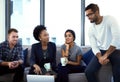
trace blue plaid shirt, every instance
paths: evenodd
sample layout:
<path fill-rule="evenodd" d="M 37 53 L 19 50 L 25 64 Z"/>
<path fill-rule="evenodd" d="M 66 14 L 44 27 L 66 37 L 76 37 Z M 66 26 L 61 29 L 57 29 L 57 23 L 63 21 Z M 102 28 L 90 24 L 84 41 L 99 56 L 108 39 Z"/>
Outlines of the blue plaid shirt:
<path fill-rule="evenodd" d="M 22 45 L 21 45 L 18 43 L 15 45 L 13 49 L 10 49 L 8 41 L 5 41 L 1 43 L 0 46 L 0 62 L 5 61 L 12 61 L 23 60 L 23 50 L 22 52 L 23 48 L 22 50 Z"/>

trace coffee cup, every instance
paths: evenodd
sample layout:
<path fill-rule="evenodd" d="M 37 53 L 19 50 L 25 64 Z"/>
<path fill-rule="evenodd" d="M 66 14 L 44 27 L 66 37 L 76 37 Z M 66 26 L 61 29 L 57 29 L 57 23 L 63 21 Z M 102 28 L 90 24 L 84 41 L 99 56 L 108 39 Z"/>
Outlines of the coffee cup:
<path fill-rule="evenodd" d="M 61 57 L 60 61 L 61 61 L 62 66 L 66 66 L 66 65 L 68 61 L 69 60 L 65 57 Z"/>
<path fill-rule="evenodd" d="M 51 66 L 50 63 L 45 63 L 44 66 L 47 71 L 50 71 L 51 70 Z"/>

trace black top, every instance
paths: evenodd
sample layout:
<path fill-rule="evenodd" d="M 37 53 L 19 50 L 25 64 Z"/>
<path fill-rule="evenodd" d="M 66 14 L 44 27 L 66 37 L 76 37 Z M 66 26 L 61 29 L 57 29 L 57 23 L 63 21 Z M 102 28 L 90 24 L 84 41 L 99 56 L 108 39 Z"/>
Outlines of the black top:
<path fill-rule="evenodd" d="M 48 46 L 47 50 L 43 50 L 42 47 L 41 43 L 37 43 L 32 45 L 31 52 L 31 59 L 30 57 L 31 60 L 30 61 L 32 67 L 34 63 L 35 64 L 36 64 L 40 66 L 40 67 L 44 67 L 45 62 L 46 63 L 50 63 L 53 70 L 57 69 L 56 68 L 56 45 L 54 43 L 50 42 L 48 42 Z"/>

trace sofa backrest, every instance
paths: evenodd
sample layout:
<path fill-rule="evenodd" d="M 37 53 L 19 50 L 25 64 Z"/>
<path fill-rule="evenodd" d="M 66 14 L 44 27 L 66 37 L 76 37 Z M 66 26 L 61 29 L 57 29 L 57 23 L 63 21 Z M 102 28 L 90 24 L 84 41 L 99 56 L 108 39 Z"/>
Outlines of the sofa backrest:
<path fill-rule="evenodd" d="M 26 60 L 28 62 L 26 62 L 28 67 L 29 65 L 30 67 L 30 60 L 31 50 L 31 46 L 29 45 L 23 45 L 23 50 L 27 48 L 28 48 L 28 52 Z M 56 54 L 56 64 L 58 65 L 59 62 L 60 64 L 61 51 L 61 50 L 60 46 L 57 46 L 57 47 L 56 51 L 57 49 Z M 81 46 L 81 49 L 83 54 L 87 52 L 87 51 L 91 49 L 91 47 L 89 46 Z"/>

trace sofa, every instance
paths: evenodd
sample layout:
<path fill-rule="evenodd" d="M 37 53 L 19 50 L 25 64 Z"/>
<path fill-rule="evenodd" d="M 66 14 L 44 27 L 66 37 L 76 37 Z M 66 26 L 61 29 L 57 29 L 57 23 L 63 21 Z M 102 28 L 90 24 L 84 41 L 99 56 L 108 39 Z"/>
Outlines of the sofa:
<path fill-rule="evenodd" d="M 96 75 L 99 81 L 100 82 L 113 82 L 112 79 L 112 73 L 111 69 L 112 71 L 111 64 L 109 63 L 106 65 L 102 66 Z M 28 74 L 30 67 L 29 68 L 30 64 L 30 60 L 29 62 L 30 58 L 31 46 L 25 45 L 24 44 L 23 49 L 27 51 L 25 52 L 24 53 L 25 57 L 24 55 L 25 61 L 25 67 L 26 65 L 24 72 L 24 78 L 23 82 L 27 82 L 26 75 Z M 85 77 L 85 73 L 72 73 L 70 74 L 69 75 L 69 82 L 87 82 L 86 75 Z M 5 74 L 7 75 L 0 76 L 0 82 L 12 82 L 12 79 L 14 74 Z M 61 56 L 60 52 L 60 48 L 58 45 L 57 47 L 56 60 L 57 64 L 60 63 L 60 58 Z M 81 48 L 84 55 L 88 50 L 92 49 L 88 46 L 82 46 Z"/>

